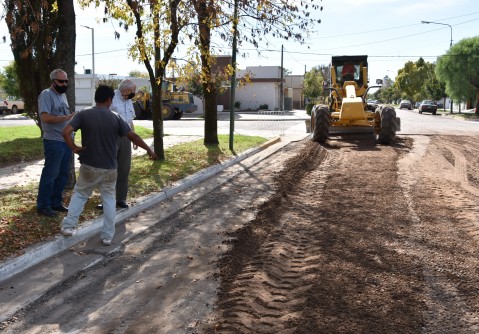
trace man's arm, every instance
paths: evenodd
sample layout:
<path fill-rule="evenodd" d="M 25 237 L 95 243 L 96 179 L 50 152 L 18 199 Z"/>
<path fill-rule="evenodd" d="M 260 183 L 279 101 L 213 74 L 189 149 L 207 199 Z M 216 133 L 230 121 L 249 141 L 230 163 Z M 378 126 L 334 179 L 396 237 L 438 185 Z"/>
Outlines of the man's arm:
<path fill-rule="evenodd" d="M 62 132 L 63 138 L 64 136 L 65 141 L 68 146 L 73 152 L 78 154 L 78 153 L 84 149 L 83 147 L 80 147 L 75 144 L 72 135 L 75 130 L 74 129 L 69 123 L 68 125 L 66 125 Z"/>
<path fill-rule="evenodd" d="M 70 120 L 75 114 L 75 112 L 72 113 L 68 115 L 56 116 L 54 116 L 46 112 L 41 112 L 40 117 L 42 122 L 49 123 L 59 123 Z"/>
<path fill-rule="evenodd" d="M 136 145 L 146 150 L 151 159 L 155 159 L 154 160 L 158 159 L 155 153 L 143 140 L 139 135 L 132 131 L 130 131 L 129 133 L 128 131 L 127 137 Z"/>

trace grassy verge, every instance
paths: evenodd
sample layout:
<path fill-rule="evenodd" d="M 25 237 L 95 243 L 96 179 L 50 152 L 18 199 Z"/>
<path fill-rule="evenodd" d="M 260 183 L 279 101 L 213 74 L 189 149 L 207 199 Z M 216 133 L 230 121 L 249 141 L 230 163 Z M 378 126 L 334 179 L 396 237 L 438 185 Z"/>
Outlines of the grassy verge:
<path fill-rule="evenodd" d="M 146 156 L 134 157 L 130 176 L 129 199 L 137 198 L 158 191 L 174 182 L 209 166 L 220 163 L 230 158 L 234 155 L 229 149 L 229 137 L 225 135 L 219 135 L 220 144 L 216 146 L 205 146 L 202 140 L 178 145 L 165 149 L 165 161 L 151 161 Z M 36 205 L 37 183 L 0 191 L 0 260 L 13 255 L 19 255 L 28 246 L 45 240 L 59 233 L 61 220 L 64 214 L 54 218 L 43 217 L 36 214 Z M 239 153 L 266 142 L 265 138 L 235 135 L 235 152 Z M 100 214 L 94 207 L 101 201 L 98 193 L 94 193 L 86 205 L 79 223 L 95 218 Z M 65 204 L 69 203 L 72 190 L 67 190 L 65 198 Z"/>
<path fill-rule="evenodd" d="M 463 112 L 459 113 L 456 111 L 452 114 L 448 111 L 443 112 L 441 109 L 442 114 L 446 116 L 458 119 L 473 121 L 479 121 L 479 115 L 478 115 L 473 112 Z"/>

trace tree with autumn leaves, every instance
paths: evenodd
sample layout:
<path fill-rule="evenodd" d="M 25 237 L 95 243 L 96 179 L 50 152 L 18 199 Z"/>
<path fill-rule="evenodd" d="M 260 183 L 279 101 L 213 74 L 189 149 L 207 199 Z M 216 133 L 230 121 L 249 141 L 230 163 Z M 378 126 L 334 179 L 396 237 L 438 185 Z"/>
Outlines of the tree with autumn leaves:
<path fill-rule="evenodd" d="M 42 90 L 50 86 L 49 74 L 53 69 L 60 68 L 67 72 L 69 78 L 74 78 L 75 52 L 75 17 L 73 0 L 64 0 L 60 1 L 50 0 L 35 1 L 31 0 L 4 0 L 5 18 L 10 37 L 10 44 L 16 66 L 15 67 L 20 95 L 25 100 L 25 112 L 40 126 L 37 109 L 37 99 Z M 67 93 L 68 101 L 70 106 L 75 106 L 74 85 L 74 79 L 69 82 L 70 89 Z"/>

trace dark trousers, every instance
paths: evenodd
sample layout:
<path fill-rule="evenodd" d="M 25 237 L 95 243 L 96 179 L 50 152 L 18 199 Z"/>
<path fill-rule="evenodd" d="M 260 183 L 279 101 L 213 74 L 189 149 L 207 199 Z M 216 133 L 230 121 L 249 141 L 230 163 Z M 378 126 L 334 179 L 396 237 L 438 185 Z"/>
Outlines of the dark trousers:
<path fill-rule="evenodd" d="M 116 202 L 126 201 L 128 190 L 128 182 L 131 165 L 131 159 L 132 149 L 131 142 L 126 136 L 118 138 L 118 148 L 117 161 L 118 165 L 117 172 L 118 172 L 116 186 Z"/>

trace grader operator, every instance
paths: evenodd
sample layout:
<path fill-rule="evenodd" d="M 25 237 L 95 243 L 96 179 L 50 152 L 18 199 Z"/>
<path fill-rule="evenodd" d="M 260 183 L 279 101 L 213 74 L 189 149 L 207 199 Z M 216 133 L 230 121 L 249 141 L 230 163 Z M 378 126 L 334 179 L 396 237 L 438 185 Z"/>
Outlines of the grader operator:
<path fill-rule="evenodd" d="M 388 105 L 382 105 L 372 111 L 368 111 L 367 100 L 368 89 L 382 87 L 380 86 L 368 86 L 368 71 L 367 56 L 333 56 L 330 69 L 331 77 L 331 87 L 324 88 L 330 91 L 329 100 L 329 105 L 319 104 L 313 107 L 311 115 L 311 124 L 312 140 L 321 143 L 326 142 L 331 132 L 341 134 L 363 132 L 372 133 L 378 142 L 384 144 L 389 144 L 393 142 L 396 135 L 396 131 L 400 131 L 400 119 L 396 117 L 395 109 Z"/>

